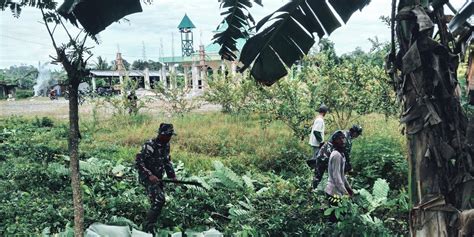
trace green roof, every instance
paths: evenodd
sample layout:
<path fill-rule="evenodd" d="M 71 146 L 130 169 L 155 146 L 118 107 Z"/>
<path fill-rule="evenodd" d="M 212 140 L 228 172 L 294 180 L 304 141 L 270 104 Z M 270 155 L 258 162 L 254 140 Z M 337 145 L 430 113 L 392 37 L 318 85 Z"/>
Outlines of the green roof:
<path fill-rule="evenodd" d="M 183 18 L 178 27 L 178 29 L 183 29 L 188 28 L 188 29 L 192 28 L 196 28 L 187 15 L 186 13 Z"/>
<path fill-rule="evenodd" d="M 170 57 L 172 56 L 166 57 L 162 57 L 159 62 L 166 63 L 186 63 L 199 62 L 199 52 L 197 51 L 190 56 L 186 56 L 184 57 L 180 56 Z M 221 60 L 221 56 L 218 53 L 221 47 L 219 44 L 215 43 L 211 43 L 205 47 L 206 57 L 206 61 L 217 61 Z M 237 41 L 236 46 L 239 51 L 241 51 L 243 47 L 243 46 L 246 42 L 246 40 L 242 38 L 238 38 Z M 239 55 L 239 52 L 237 52 L 237 55 Z"/>
<path fill-rule="evenodd" d="M 214 43 L 207 45 L 205 48 L 205 52 L 208 53 L 218 53 L 221 48 L 221 46 L 220 45 L 216 43 Z M 236 40 L 236 46 L 239 51 L 244 47 L 242 46 L 246 43 L 246 39 L 240 38 Z"/>

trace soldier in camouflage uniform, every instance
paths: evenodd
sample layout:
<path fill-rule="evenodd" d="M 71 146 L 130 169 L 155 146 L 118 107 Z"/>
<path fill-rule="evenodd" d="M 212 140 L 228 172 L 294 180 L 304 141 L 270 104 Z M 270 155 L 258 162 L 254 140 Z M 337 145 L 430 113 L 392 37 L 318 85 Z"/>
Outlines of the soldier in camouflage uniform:
<path fill-rule="evenodd" d="M 328 167 L 328 162 L 330 155 L 334 148 L 332 143 L 333 139 L 333 135 L 321 148 L 318 153 L 314 167 L 314 171 L 313 184 L 312 182 L 313 189 L 316 189 L 319 184 L 321 181 L 325 172 L 327 171 Z"/>
<path fill-rule="evenodd" d="M 172 136 L 175 135 L 173 125 L 162 123 L 159 128 L 158 133 L 156 138 L 146 141 L 140 152 L 136 156 L 136 167 L 138 171 L 140 183 L 144 185 L 149 197 L 151 203 L 151 207 L 147 214 L 147 215 L 144 225 L 144 231 L 153 233 L 157 219 L 165 203 L 165 196 L 163 182 L 161 182 L 165 171 L 168 178 L 176 180 L 176 177 L 170 157 L 170 146 L 169 142 Z"/>
<path fill-rule="evenodd" d="M 363 130 L 361 126 L 359 125 L 353 125 L 348 131 L 344 131 L 345 139 L 344 141 L 345 145 L 344 155 L 346 160 L 345 165 L 345 171 L 346 173 L 352 171 L 352 166 L 350 162 L 350 157 L 352 146 L 352 140 L 357 138 L 361 135 Z"/>

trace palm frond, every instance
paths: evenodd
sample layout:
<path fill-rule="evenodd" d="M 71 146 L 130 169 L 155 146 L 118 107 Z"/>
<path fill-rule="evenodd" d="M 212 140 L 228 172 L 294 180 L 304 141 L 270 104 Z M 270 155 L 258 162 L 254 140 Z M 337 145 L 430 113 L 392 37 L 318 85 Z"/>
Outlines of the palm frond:
<path fill-rule="evenodd" d="M 246 202 L 242 201 L 238 201 L 238 205 L 231 205 L 231 207 L 229 210 L 229 217 L 234 220 L 247 220 L 250 218 L 254 218 L 256 209 L 255 208 L 248 198 L 246 198 Z"/>
<path fill-rule="evenodd" d="M 262 19 L 256 26 L 257 34 L 250 38 L 243 47 L 240 57 L 240 61 L 245 65 L 240 69 L 242 71 L 252 66 L 251 74 L 258 81 L 266 85 L 271 85 L 279 79 L 287 74 L 287 68 L 291 67 L 295 62 L 303 57 L 315 43 L 314 32 L 320 37 L 331 34 L 334 30 L 341 26 L 341 24 L 336 16 L 339 16 L 345 23 L 352 14 L 352 13 L 368 4 L 370 0 L 329 0 L 329 3 L 324 0 L 292 0 L 273 13 Z M 333 12 L 328 4 L 329 4 L 336 10 Z"/>
<path fill-rule="evenodd" d="M 220 4 L 220 8 L 225 10 L 220 14 L 225 16 L 225 18 L 217 28 L 217 30 L 223 30 L 215 34 L 213 38 L 214 43 L 218 43 L 221 47 L 219 53 L 223 59 L 232 61 L 236 59 L 235 52 L 238 50 L 236 46 L 237 40 L 241 38 L 248 39 L 250 35 L 248 30 L 253 19 L 251 15 L 247 10 L 253 6 L 250 0 L 219 0 Z M 261 0 L 254 0 L 257 4 L 261 5 Z"/>
<path fill-rule="evenodd" d="M 197 176 L 193 176 L 188 179 L 185 180 L 188 181 L 195 181 L 201 184 L 202 186 L 202 188 L 198 186 L 192 185 L 188 185 L 189 187 L 193 187 L 197 189 L 200 188 L 198 189 L 210 190 L 211 188 L 211 186 L 201 177 Z"/>

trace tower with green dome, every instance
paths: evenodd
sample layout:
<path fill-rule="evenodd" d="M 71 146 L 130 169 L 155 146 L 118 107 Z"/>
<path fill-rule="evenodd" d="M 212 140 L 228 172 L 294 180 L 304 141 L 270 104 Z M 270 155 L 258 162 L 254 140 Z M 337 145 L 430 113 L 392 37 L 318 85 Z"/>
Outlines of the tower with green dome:
<path fill-rule="evenodd" d="M 179 30 L 181 34 L 181 38 L 182 54 L 183 57 L 187 56 L 191 56 L 194 51 L 193 46 L 193 34 L 192 29 L 196 28 L 192 22 L 187 15 L 188 14 L 185 14 L 178 27 Z"/>

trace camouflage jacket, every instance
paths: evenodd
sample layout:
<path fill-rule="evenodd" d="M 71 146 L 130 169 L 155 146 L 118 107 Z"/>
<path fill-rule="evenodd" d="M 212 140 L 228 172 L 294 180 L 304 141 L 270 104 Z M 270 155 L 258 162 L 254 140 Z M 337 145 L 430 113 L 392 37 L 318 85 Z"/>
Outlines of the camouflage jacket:
<path fill-rule="evenodd" d="M 346 131 L 344 132 L 345 138 L 345 149 L 344 154 L 346 159 L 348 159 L 350 158 L 350 154 L 352 149 L 352 136 L 350 135 L 350 131 Z"/>
<path fill-rule="evenodd" d="M 329 158 L 331 154 L 334 149 L 333 145 L 332 143 L 328 141 L 322 146 L 317 156 L 317 160 L 318 159 L 325 164 L 327 164 L 329 160 Z"/>
<path fill-rule="evenodd" d="M 165 171 L 168 178 L 175 178 L 175 173 L 170 157 L 170 143 L 161 143 L 153 139 L 146 142 L 143 146 L 140 152 L 136 156 L 136 167 L 139 174 L 139 178 L 142 183 L 146 183 L 151 175 L 154 175 L 160 179 L 162 179 Z"/>

